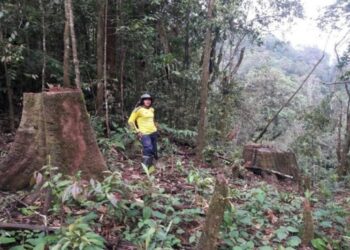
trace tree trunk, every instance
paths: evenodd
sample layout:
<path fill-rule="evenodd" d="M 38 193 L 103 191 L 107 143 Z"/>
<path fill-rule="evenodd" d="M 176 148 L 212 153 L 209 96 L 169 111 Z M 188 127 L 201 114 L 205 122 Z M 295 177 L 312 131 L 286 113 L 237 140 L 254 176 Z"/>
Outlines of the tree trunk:
<path fill-rule="evenodd" d="M 120 99 L 121 107 L 120 105 L 122 121 L 124 122 L 125 115 L 124 114 L 124 80 L 124 68 L 126 53 L 126 49 L 123 48 L 121 54 L 120 74 Z"/>
<path fill-rule="evenodd" d="M 103 113 L 104 86 L 102 81 L 103 77 L 103 73 L 104 55 L 104 48 L 105 26 L 105 9 L 106 1 L 104 0 L 100 0 L 98 6 L 99 10 L 98 11 L 97 35 L 96 43 L 97 49 L 96 55 L 97 57 L 97 83 L 96 104 L 96 111 L 97 115 L 102 115 Z"/>
<path fill-rule="evenodd" d="M 107 27 L 107 23 L 108 17 L 107 19 L 108 7 L 108 0 L 106 0 L 105 9 L 105 23 L 104 28 L 105 30 L 104 35 L 105 33 L 104 40 L 104 54 L 103 59 L 104 57 L 103 70 L 103 79 L 104 91 L 105 111 L 105 115 L 106 133 L 108 139 L 110 136 L 109 117 L 108 97 L 107 86 L 107 33 L 108 35 Z"/>
<path fill-rule="evenodd" d="M 15 130 L 15 122 L 14 111 L 13 94 L 13 90 L 11 84 L 11 78 L 9 70 L 6 62 L 5 61 L 4 65 L 6 81 L 6 87 L 8 100 L 9 116 L 10 122 L 10 126 L 11 132 L 14 132 Z"/>
<path fill-rule="evenodd" d="M 45 13 L 45 9 L 43 5 L 43 1 L 41 0 L 39 0 L 40 7 L 42 16 L 42 45 L 43 57 L 42 74 L 42 90 L 43 92 L 45 87 L 46 73 L 46 58 L 47 54 L 46 43 L 46 34 Z"/>
<path fill-rule="evenodd" d="M 100 178 L 106 169 L 106 165 L 102 155 L 99 150 L 93 130 L 90 125 L 89 116 L 86 110 L 82 94 L 79 90 L 68 90 L 70 91 L 58 92 L 28 93 L 24 94 L 23 101 L 23 110 L 21 122 L 16 134 L 15 140 L 8 155 L 0 164 L 0 189 L 7 190 L 18 190 L 27 187 L 34 172 L 41 169 L 45 164 L 47 155 L 51 156 L 51 163 L 54 167 L 58 167 L 60 172 L 72 175 L 82 170 L 83 178 Z"/>
<path fill-rule="evenodd" d="M 197 157 L 200 161 L 202 158 L 202 152 L 205 146 L 206 140 L 206 127 L 207 105 L 208 93 L 209 71 L 209 66 L 211 46 L 212 32 L 211 27 L 208 27 L 206 33 L 204 42 L 203 57 L 202 69 L 201 78 L 200 103 L 199 121 L 198 126 L 197 147 L 196 149 Z M 215 0 L 208 0 L 208 12 L 207 19 L 209 23 L 211 21 L 212 17 L 213 8 Z"/>
<path fill-rule="evenodd" d="M 185 69 L 189 69 L 190 63 L 190 33 L 190 27 L 189 29 L 190 23 L 190 15 L 191 9 L 190 11 L 190 6 L 187 7 L 186 19 L 185 34 L 184 51 L 184 57 L 183 64 L 184 64 L 183 68 Z"/>
<path fill-rule="evenodd" d="M 116 13 L 116 7 L 117 5 L 115 0 L 110 0 L 106 2 L 107 6 L 107 11 L 105 14 L 105 19 L 106 17 L 105 24 L 106 24 L 105 29 L 106 36 L 107 42 L 106 48 L 107 52 L 107 59 L 106 57 L 107 65 L 107 74 L 108 78 L 115 79 L 117 76 L 116 64 L 117 62 L 117 47 L 116 49 L 117 41 L 117 36 L 115 19 Z"/>
<path fill-rule="evenodd" d="M 348 153 L 350 149 L 350 94 L 349 96 L 346 114 L 346 127 L 343 145 L 342 144 L 340 155 L 341 156 L 337 171 L 340 176 L 345 176 L 349 171 L 349 164 Z M 350 93 L 347 86 L 346 87 L 348 92 Z"/>
<path fill-rule="evenodd" d="M 77 88 L 81 91 L 80 80 L 80 75 L 79 62 L 77 52 L 77 48 L 76 37 L 74 27 L 74 18 L 72 6 L 72 0 L 65 0 L 65 6 L 69 16 L 69 20 L 70 32 L 72 48 L 73 61 L 75 73 L 75 83 Z"/>
<path fill-rule="evenodd" d="M 66 17 L 65 23 L 64 34 L 64 50 L 63 69 L 63 86 L 67 88 L 70 87 L 70 75 L 69 77 L 70 69 L 70 54 L 71 50 L 70 49 L 70 38 L 69 25 L 69 21 Z"/>

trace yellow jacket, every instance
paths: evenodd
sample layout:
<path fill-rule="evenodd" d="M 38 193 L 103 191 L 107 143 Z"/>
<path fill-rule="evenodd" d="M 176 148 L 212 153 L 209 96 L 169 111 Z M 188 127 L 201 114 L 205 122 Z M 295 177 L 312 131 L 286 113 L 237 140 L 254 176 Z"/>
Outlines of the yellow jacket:
<path fill-rule="evenodd" d="M 153 107 L 147 108 L 141 106 L 134 109 L 129 118 L 128 123 L 136 132 L 140 132 L 145 135 L 153 133 L 157 131 L 157 129 L 154 120 L 154 111 Z"/>

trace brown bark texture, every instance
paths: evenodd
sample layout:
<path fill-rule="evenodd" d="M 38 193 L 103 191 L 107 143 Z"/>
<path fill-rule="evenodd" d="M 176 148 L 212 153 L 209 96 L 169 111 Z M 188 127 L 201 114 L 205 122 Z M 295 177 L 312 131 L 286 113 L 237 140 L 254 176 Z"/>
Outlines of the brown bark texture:
<path fill-rule="evenodd" d="M 80 73 L 78 56 L 77 51 L 77 47 L 76 36 L 74 28 L 74 17 L 72 4 L 72 0 L 65 0 L 65 7 L 66 15 L 68 14 L 69 25 L 70 29 L 70 33 L 72 49 L 72 54 L 74 67 L 75 75 L 75 84 L 78 89 L 81 90 L 80 81 Z"/>
<path fill-rule="evenodd" d="M 103 108 L 104 92 L 103 77 L 104 53 L 104 49 L 105 27 L 105 12 L 106 2 L 105 0 L 98 2 L 98 17 L 97 30 L 96 47 L 97 51 L 96 52 L 97 65 L 96 71 L 97 69 L 97 74 L 96 107 L 96 113 L 99 115 L 103 115 Z"/>
<path fill-rule="evenodd" d="M 295 154 L 291 152 L 281 151 L 265 145 L 255 144 L 249 144 L 245 146 L 243 152 L 243 156 L 245 164 L 250 167 L 256 167 L 262 169 L 272 170 L 286 175 L 293 176 L 293 179 L 297 180 L 299 177 L 299 171 L 296 159 Z"/>
<path fill-rule="evenodd" d="M 302 245 L 306 246 L 309 245 L 314 238 L 314 226 L 313 222 L 312 211 L 310 203 L 306 198 L 304 202 L 303 220 L 302 239 Z"/>
<path fill-rule="evenodd" d="M 41 169 L 46 163 L 47 154 L 51 156 L 51 166 L 58 167 L 61 173 L 72 175 L 81 170 L 83 178 L 102 178 L 102 172 L 106 170 L 106 163 L 98 147 L 94 133 L 89 121 L 89 116 L 86 110 L 82 94 L 79 90 L 67 90 L 60 92 L 25 93 L 23 99 L 23 109 L 21 122 L 16 134 L 14 142 L 7 157 L 0 164 L 0 189 L 5 190 L 17 190 L 27 188 L 34 172 Z"/>
<path fill-rule="evenodd" d="M 197 146 L 196 150 L 198 160 L 202 158 L 202 152 L 205 146 L 206 140 L 205 141 L 206 133 L 206 125 L 208 90 L 209 74 L 209 70 L 210 54 L 211 48 L 212 32 L 211 27 L 208 27 L 205 36 L 203 54 L 203 58 L 201 78 L 200 102 L 199 122 L 198 125 Z M 208 14 L 207 19 L 209 23 L 212 18 L 213 7 L 215 0 L 208 0 Z"/>
<path fill-rule="evenodd" d="M 223 175 L 219 174 L 216 180 L 215 190 L 211 199 L 207 214 L 206 215 L 205 223 L 203 228 L 202 233 L 196 248 L 198 250 L 213 250 L 217 249 L 218 236 L 219 232 L 220 226 L 222 222 L 227 202 L 226 198 L 228 194 L 227 181 Z"/>
<path fill-rule="evenodd" d="M 71 53 L 70 46 L 70 39 L 69 24 L 69 20 L 66 19 L 65 21 L 64 36 L 64 49 L 63 68 L 63 86 L 66 87 L 70 87 L 70 75 L 69 77 L 70 71 L 70 51 Z"/>
<path fill-rule="evenodd" d="M 15 130 L 15 120 L 14 111 L 13 94 L 13 90 L 11 84 L 11 78 L 9 70 L 7 65 L 5 61 L 4 65 L 6 81 L 6 86 L 8 101 L 9 110 L 9 114 L 10 126 L 11 132 L 14 132 Z"/>

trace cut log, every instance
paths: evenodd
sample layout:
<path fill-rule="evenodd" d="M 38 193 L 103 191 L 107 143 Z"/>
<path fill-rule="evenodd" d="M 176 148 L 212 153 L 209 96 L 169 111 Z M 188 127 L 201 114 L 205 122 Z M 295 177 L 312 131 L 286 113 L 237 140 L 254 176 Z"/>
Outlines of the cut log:
<path fill-rule="evenodd" d="M 244 160 L 246 168 L 257 169 L 278 175 L 280 176 L 297 180 L 299 175 L 299 171 L 296 159 L 295 154 L 291 152 L 281 151 L 269 146 L 257 144 L 249 144 L 244 146 L 243 155 Z"/>
<path fill-rule="evenodd" d="M 89 116 L 86 110 L 84 99 L 81 92 L 77 90 L 69 90 L 65 89 L 61 91 L 38 93 L 25 93 L 23 99 L 23 111 L 20 125 L 16 133 L 15 140 L 6 158 L 0 162 L 0 189 L 5 190 L 19 190 L 27 187 L 34 172 L 41 169 L 46 163 L 47 156 L 50 155 L 52 166 L 58 167 L 60 173 L 72 175 L 81 170 L 83 178 L 95 178 L 99 179 L 106 168 L 106 163 L 98 147 L 94 133 L 89 121 Z"/>

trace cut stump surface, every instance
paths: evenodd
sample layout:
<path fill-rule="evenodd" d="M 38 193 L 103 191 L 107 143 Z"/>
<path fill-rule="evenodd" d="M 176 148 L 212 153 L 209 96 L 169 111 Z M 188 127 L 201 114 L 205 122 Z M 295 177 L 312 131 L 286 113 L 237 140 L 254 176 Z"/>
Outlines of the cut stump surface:
<path fill-rule="evenodd" d="M 243 152 L 243 156 L 245 164 L 248 168 L 256 168 L 269 171 L 273 173 L 281 173 L 282 176 L 291 176 L 294 180 L 298 179 L 299 173 L 298 165 L 296 159 L 295 154 L 291 152 L 281 151 L 269 146 L 257 144 L 249 144 L 245 146 Z"/>

